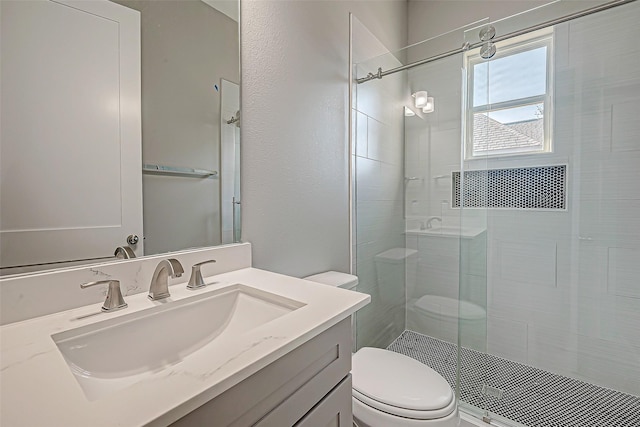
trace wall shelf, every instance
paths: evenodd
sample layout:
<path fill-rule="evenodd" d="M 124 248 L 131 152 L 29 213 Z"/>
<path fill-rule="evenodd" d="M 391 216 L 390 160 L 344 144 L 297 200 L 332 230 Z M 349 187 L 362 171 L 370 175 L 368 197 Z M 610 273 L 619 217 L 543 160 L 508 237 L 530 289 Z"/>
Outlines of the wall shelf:
<path fill-rule="evenodd" d="M 143 173 L 158 175 L 168 175 L 198 178 L 216 178 L 219 172 L 202 169 L 199 169 L 159 165 L 153 164 L 143 164 Z"/>

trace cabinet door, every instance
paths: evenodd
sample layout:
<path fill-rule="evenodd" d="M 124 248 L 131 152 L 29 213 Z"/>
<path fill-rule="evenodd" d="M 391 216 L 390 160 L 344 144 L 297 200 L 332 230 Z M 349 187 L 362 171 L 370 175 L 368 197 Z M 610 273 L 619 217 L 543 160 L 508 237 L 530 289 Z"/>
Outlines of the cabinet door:
<path fill-rule="evenodd" d="M 0 218 L 1 266 L 6 267 L 112 257 L 116 247 L 125 245 L 128 234 L 142 235 L 140 40 L 140 20 L 138 12 L 106 0 L 35 0 L 31 1 L 1 0 L 1 73 Z M 134 249 L 139 256 L 143 249 L 141 240 Z"/>
<path fill-rule="evenodd" d="M 352 410 L 352 387 L 351 374 L 350 374 L 294 426 L 299 427 L 351 427 L 353 423 Z"/>

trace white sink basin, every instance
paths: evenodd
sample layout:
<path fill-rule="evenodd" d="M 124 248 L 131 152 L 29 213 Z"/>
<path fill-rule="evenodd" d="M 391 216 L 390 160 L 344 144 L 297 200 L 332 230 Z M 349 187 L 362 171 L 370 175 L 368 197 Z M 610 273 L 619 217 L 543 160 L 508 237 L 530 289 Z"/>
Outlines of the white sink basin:
<path fill-rule="evenodd" d="M 89 400 L 96 400 L 116 390 L 120 390 L 172 365 L 182 362 L 186 358 L 206 346 L 216 345 L 226 337 L 242 334 L 301 307 L 305 304 L 274 294 L 243 285 L 237 284 L 210 292 L 75 329 L 52 335 L 54 341 Z"/>

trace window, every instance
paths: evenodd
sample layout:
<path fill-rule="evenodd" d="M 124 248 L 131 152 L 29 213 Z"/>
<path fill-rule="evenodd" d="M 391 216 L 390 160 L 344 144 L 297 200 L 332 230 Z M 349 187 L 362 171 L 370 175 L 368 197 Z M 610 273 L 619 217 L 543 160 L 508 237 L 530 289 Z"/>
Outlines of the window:
<path fill-rule="evenodd" d="M 467 74 L 467 96 L 465 158 L 470 159 L 488 156 L 500 156 L 551 152 L 552 80 L 552 28 L 496 43 L 497 52 L 493 58 L 486 60 L 480 57 L 479 48 L 465 53 Z"/>

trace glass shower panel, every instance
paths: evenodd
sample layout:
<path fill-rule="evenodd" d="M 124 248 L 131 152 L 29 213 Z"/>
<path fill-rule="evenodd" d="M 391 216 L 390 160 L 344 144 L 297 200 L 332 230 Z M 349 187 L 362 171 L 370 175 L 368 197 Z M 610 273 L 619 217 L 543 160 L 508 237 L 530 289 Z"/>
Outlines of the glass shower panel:
<path fill-rule="evenodd" d="M 477 396 L 485 383 L 482 359 L 486 346 L 486 209 L 467 211 L 460 208 L 460 177 L 464 129 L 463 122 L 463 53 L 459 52 L 412 68 L 403 73 L 373 80 L 357 86 L 356 96 L 354 161 L 356 176 L 357 273 L 367 293 L 367 282 L 378 286 L 370 291 L 375 305 L 358 313 L 358 347 L 375 342 L 375 333 L 391 330 L 397 335 L 387 348 L 410 356 L 433 368 L 447 380 L 460 396 L 461 384 L 466 396 Z M 400 218 L 402 240 L 389 247 L 377 247 L 369 242 L 383 231 L 389 233 L 388 221 L 373 223 L 367 215 L 382 216 L 381 203 L 367 198 L 375 197 L 384 184 L 375 182 L 386 161 L 377 165 L 375 155 L 380 149 L 376 144 L 378 121 L 394 123 L 398 119 L 403 120 L 402 170 L 394 184 L 400 191 L 392 224 Z M 376 73 L 379 67 L 385 70 L 460 48 L 465 40 L 465 29 L 459 29 L 397 52 L 360 63 L 356 67 L 357 78 Z M 381 320 L 380 313 L 389 290 L 399 283 L 403 284 L 405 320 L 402 329 Z M 424 91 L 434 104 L 434 109 L 420 107 L 413 94 Z M 378 120 L 373 115 L 387 106 L 392 106 L 389 116 Z M 465 375 L 459 373 L 459 359 L 465 363 Z M 393 81 L 384 81 L 394 76 L 401 79 L 392 90 Z M 464 357 L 458 357 L 460 345 L 464 346 Z M 377 345 L 385 345 L 390 341 L 377 341 Z"/>
<path fill-rule="evenodd" d="M 355 265 L 354 272 L 359 278 L 358 291 L 371 294 L 372 302 L 357 313 L 356 326 L 356 347 L 387 347 L 405 331 L 406 287 L 406 264 L 411 255 L 406 249 L 404 239 L 403 189 L 404 179 L 404 158 L 403 107 L 409 95 L 406 82 L 406 73 L 401 72 L 355 86 L 352 116 L 355 130 L 353 138 L 352 158 L 354 173 Z M 378 68 L 388 69 L 403 65 L 396 53 L 388 53 L 357 63 L 354 68 L 355 79 L 376 72 Z M 361 55 L 363 51 L 380 51 L 380 42 L 354 19 L 354 54 Z M 355 46 L 360 46 L 360 50 L 356 52 Z"/>
<path fill-rule="evenodd" d="M 358 348 L 366 345 L 385 346 L 408 355 L 417 342 L 433 346 L 444 346 L 444 353 L 424 351 L 414 357 L 434 368 L 455 386 L 458 305 L 460 210 L 452 208 L 452 172 L 460 167 L 460 125 L 461 105 L 460 68 L 462 53 L 441 60 L 358 85 L 355 89 L 353 165 L 355 170 L 356 270 L 361 285 L 359 289 L 372 295 L 373 304 L 359 312 L 357 322 Z M 418 44 L 357 63 L 355 70 L 356 78 L 390 69 L 462 46 L 463 30 L 456 30 Z M 412 94 L 424 90 L 436 104 L 431 112 L 419 106 Z M 392 323 L 388 314 L 397 309 Z"/>
<path fill-rule="evenodd" d="M 467 271 L 478 260 L 485 263 L 487 326 L 485 365 L 474 362 L 484 378 L 483 388 L 475 387 L 477 402 L 464 399 L 465 360 L 462 340 L 461 377 L 462 399 L 488 411 L 486 416 L 513 425 L 541 426 L 548 425 L 578 426 L 591 425 L 636 426 L 640 415 L 640 304 L 639 280 L 640 236 L 634 219 L 639 218 L 640 146 L 637 107 L 640 96 L 640 50 L 636 42 L 640 36 L 640 4 L 635 2 L 497 43 L 497 53 L 478 74 L 489 92 L 480 97 L 485 111 L 467 111 L 482 118 L 465 129 L 487 145 L 476 151 L 467 150 L 461 177 L 463 192 L 462 223 L 483 212 L 486 218 L 486 253 L 470 253 L 461 246 L 461 271 Z M 539 22 L 536 16 L 561 17 L 563 4 L 555 4 L 530 16 L 529 12 L 494 23 L 498 36 Z M 514 52 L 524 52 L 531 44 L 546 39 L 547 52 L 523 71 L 498 63 Z M 507 150 L 505 141 L 527 147 L 543 146 L 528 153 Z M 461 275 L 461 296 L 471 297 L 474 287 Z M 524 77 L 531 79 L 531 87 L 543 82 L 536 91 L 521 94 Z M 515 113 L 536 105 L 541 107 L 527 116 Z M 546 61 L 546 73 L 536 72 Z M 478 81 L 466 80 L 478 90 Z"/>
<path fill-rule="evenodd" d="M 456 55 L 414 68 L 408 72 L 411 91 L 426 90 L 434 100 L 435 106 L 433 113 L 425 113 L 421 110 L 414 116 L 405 117 L 405 173 L 407 178 L 405 183 L 406 243 L 408 249 L 415 251 L 416 263 L 408 265 L 407 284 L 407 329 L 450 345 L 440 362 L 455 372 L 455 346 L 458 340 L 459 256 L 460 224 L 460 210 L 452 208 L 452 172 L 460 169 L 460 117 L 461 111 L 460 66 L 462 54 Z M 461 45 L 461 32 L 457 32 L 457 45 Z"/>

